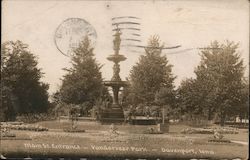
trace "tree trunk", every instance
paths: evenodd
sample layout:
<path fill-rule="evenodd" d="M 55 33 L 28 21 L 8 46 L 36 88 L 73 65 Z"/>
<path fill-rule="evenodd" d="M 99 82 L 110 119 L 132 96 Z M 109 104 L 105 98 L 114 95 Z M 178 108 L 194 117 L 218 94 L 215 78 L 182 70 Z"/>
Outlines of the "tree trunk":
<path fill-rule="evenodd" d="M 165 122 L 165 110 L 163 105 L 162 110 L 162 124 L 166 123 Z"/>
<path fill-rule="evenodd" d="M 208 115 L 208 120 L 212 120 L 212 112 L 210 107 L 209 106 Z"/>
<path fill-rule="evenodd" d="M 224 126 L 225 124 L 225 112 L 221 112 L 220 122 L 220 126 Z"/>

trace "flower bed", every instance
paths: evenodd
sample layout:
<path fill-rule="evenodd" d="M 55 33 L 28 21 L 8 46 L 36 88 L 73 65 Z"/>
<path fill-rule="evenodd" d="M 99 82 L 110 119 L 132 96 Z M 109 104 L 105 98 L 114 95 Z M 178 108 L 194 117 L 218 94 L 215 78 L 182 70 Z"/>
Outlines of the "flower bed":
<path fill-rule="evenodd" d="M 232 142 L 228 139 L 220 139 L 210 138 L 209 137 L 208 142 L 213 143 L 230 143 Z"/>
<path fill-rule="evenodd" d="M 13 133 L 7 133 L 9 132 L 5 133 L 3 133 L 2 132 L 1 137 L 15 137 L 17 136 Z"/>
<path fill-rule="evenodd" d="M 9 124 L 14 125 L 20 125 L 25 123 L 23 122 L 19 122 L 16 121 L 12 122 L 1 122 L 1 125 L 5 125 Z"/>
<path fill-rule="evenodd" d="M 210 129 L 196 128 L 185 128 L 187 129 L 183 129 L 181 132 L 181 133 L 186 134 L 213 134 L 214 132 L 214 131 Z"/>
<path fill-rule="evenodd" d="M 79 133 L 80 132 L 81 133 L 86 131 L 82 129 L 76 129 L 68 128 L 70 129 L 65 129 L 62 131 L 66 132 Z"/>
<path fill-rule="evenodd" d="M 223 128 L 187 128 L 182 130 L 181 133 L 186 134 L 214 134 L 215 130 L 216 131 L 222 134 L 237 134 L 239 133 L 237 129 L 236 131 L 236 129 L 227 127 L 228 128 L 224 127 L 221 127 Z"/>
<path fill-rule="evenodd" d="M 237 129 L 229 127 L 225 127 L 221 128 L 216 128 L 215 131 L 217 129 L 219 133 L 224 134 L 238 134 L 239 133 Z"/>
<path fill-rule="evenodd" d="M 12 124 L 6 123 L 4 124 L 3 125 L 2 123 L 1 128 L 6 128 L 16 130 L 22 130 L 37 131 L 48 131 L 48 128 L 43 127 L 38 125 L 22 124 L 16 124 L 18 125 L 14 124 L 16 125 Z"/>

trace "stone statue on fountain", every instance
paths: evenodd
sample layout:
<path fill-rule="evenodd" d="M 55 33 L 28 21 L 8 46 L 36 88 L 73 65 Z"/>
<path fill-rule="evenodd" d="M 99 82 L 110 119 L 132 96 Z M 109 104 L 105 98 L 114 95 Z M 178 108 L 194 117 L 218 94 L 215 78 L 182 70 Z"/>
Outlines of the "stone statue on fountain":
<path fill-rule="evenodd" d="M 121 33 L 119 28 L 118 27 L 117 25 L 117 31 L 114 36 L 115 36 L 115 39 L 113 41 L 113 48 L 115 52 L 115 54 L 118 54 L 120 49 L 121 39 L 122 38 L 120 38 L 122 33 Z"/>

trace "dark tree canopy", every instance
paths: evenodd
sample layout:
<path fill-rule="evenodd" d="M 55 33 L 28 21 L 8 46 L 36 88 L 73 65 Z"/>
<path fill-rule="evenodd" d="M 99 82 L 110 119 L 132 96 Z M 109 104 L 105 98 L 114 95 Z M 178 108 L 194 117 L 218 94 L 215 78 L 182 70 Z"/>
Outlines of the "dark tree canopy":
<path fill-rule="evenodd" d="M 46 84 L 40 81 L 42 74 L 41 70 L 37 66 L 38 62 L 36 57 L 28 50 L 28 46 L 20 41 L 12 42 L 14 41 L 10 41 L 2 44 L 1 48 L 1 53 L 2 57 L 1 62 L 2 62 L 1 69 L 2 96 L 3 100 L 3 107 L 6 113 L 5 116 L 14 118 L 15 114 L 36 113 L 42 112 L 46 112 L 49 104 L 48 99 L 48 95 L 47 91 L 49 86 Z"/>
<path fill-rule="evenodd" d="M 188 80 L 182 83 L 180 90 L 180 96 L 182 99 L 182 103 L 187 107 L 191 107 L 187 110 L 193 109 L 197 110 L 199 114 L 202 112 L 207 114 L 209 120 L 213 113 L 217 113 L 221 120 L 221 125 L 223 125 L 225 120 L 226 116 L 234 114 L 239 114 L 239 112 L 236 112 L 242 103 L 242 90 L 244 87 L 244 68 L 242 59 L 240 58 L 240 54 L 237 50 L 239 45 L 228 41 L 224 44 L 219 44 L 216 40 L 207 48 L 214 48 L 212 49 L 206 49 L 201 51 L 201 61 L 195 71 L 196 77 L 194 80 Z"/>
<path fill-rule="evenodd" d="M 68 72 L 67 73 L 63 78 L 62 83 L 62 85 L 60 89 L 61 100 L 66 103 L 71 104 L 81 104 L 87 102 L 91 103 L 93 105 L 95 101 L 99 98 L 104 94 L 106 94 L 106 90 L 103 85 L 102 82 L 102 76 L 100 71 L 101 67 L 101 65 L 97 63 L 96 59 L 94 58 L 93 49 L 88 38 L 89 37 L 85 37 L 84 41 L 82 41 L 78 48 L 74 50 L 74 54 L 72 55 L 71 60 L 72 67 L 68 69 L 64 69 Z"/>
<path fill-rule="evenodd" d="M 205 93 L 201 91 L 201 84 L 197 83 L 196 79 L 191 78 L 182 81 L 180 86 L 178 89 L 178 93 L 179 107 L 181 107 L 181 110 L 185 112 L 189 113 L 189 115 L 201 115 L 203 114 L 203 110 L 205 110 L 204 104 L 205 98 L 203 95 Z"/>
<path fill-rule="evenodd" d="M 148 42 L 148 46 L 145 50 L 145 54 L 140 56 L 139 62 L 137 62 L 135 66 L 134 65 L 130 73 L 131 93 L 136 100 L 134 100 L 138 103 L 151 103 L 155 101 L 155 96 L 161 89 L 161 93 L 163 93 L 163 87 L 165 91 L 164 94 L 169 93 L 167 94 L 171 94 L 174 88 L 173 83 L 173 82 L 175 78 L 172 74 L 172 65 L 170 65 L 165 55 L 162 55 L 162 51 L 163 45 L 160 44 L 160 42 L 159 37 L 155 36 L 152 36 Z"/>

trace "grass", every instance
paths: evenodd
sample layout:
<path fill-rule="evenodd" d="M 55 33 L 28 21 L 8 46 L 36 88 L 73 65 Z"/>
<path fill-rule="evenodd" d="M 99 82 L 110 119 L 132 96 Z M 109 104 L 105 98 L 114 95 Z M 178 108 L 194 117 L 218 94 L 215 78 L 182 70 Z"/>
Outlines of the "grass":
<path fill-rule="evenodd" d="M 66 122 L 52 121 L 45 121 L 43 122 L 39 122 L 38 124 L 51 129 L 47 132 L 19 131 L 13 131 L 17 136 L 28 135 L 33 139 L 31 140 L 2 140 L 1 143 L 3 155 L 11 157 L 25 157 L 29 156 L 34 157 L 39 157 L 48 155 L 52 156 L 69 157 L 97 156 L 104 157 L 102 156 L 114 157 L 112 156 L 121 157 L 137 157 L 141 158 L 146 157 L 191 158 L 219 158 L 217 159 L 226 158 L 231 159 L 236 157 L 247 158 L 248 146 L 234 143 L 227 144 L 221 143 L 209 143 L 208 140 L 211 135 L 201 134 L 197 134 L 187 135 L 181 134 L 181 130 L 189 126 L 175 124 L 170 126 L 170 133 L 154 135 L 150 134 L 141 134 L 150 126 L 119 125 L 118 128 L 119 135 L 110 135 L 109 130 L 110 125 L 103 125 L 93 122 L 82 122 L 78 123 L 79 129 L 85 129 L 86 133 L 69 133 L 61 131 L 64 128 L 69 127 L 70 123 Z M 239 130 L 240 134 L 225 135 L 226 139 L 248 142 L 248 135 L 247 130 Z M 78 145 L 79 149 L 75 148 L 67 149 L 74 145 Z M 62 146 L 63 144 L 67 146 Z"/>

